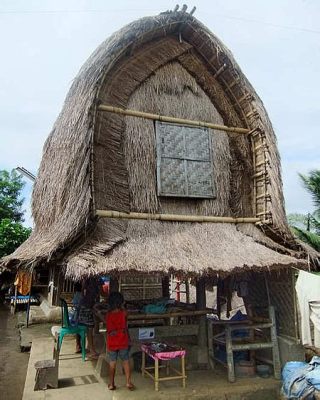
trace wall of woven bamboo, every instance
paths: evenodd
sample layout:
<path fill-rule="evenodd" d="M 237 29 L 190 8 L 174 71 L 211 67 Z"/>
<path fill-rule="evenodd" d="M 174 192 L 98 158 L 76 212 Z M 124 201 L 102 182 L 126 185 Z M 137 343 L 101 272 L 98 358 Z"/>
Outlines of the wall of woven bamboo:
<path fill-rule="evenodd" d="M 228 216 L 252 216 L 252 192 L 253 182 L 251 178 L 253 174 L 250 142 L 248 137 L 211 130 L 211 142 L 213 165 L 213 174 L 217 197 L 213 199 L 195 199 L 161 198 L 157 197 L 156 178 L 156 150 L 154 121 L 101 112 L 98 116 L 99 121 L 95 145 L 95 200 L 97 209 L 115 209 L 124 211 L 181 213 Z M 99 96 L 103 103 L 181 118 L 189 118 L 242 127 L 245 126 L 223 90 L 208 71 L 204 63 L 188 43 L 180 43 L 176 37 L 168 37 L 146 45 L 135 51 L 134 56 L 123 60 L 112 70 Z M 200 81 L 204 76 L 208 78 L 202 88 Z"/>

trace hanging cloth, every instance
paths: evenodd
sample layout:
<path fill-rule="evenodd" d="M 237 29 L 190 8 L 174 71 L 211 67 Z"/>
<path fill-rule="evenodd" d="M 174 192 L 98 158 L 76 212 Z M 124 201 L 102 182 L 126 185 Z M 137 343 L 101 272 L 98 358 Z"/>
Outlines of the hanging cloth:
<path fill-rule="evenodd" d="M 300 270 L 298 279 L 295 286 L 297 294 L 301 320 L 301 339 L 303 345 L 312 345 L 310 319 L 314 326 L 315 347 L 320 347 L 320 276 L 304 271 Z"/>
<path fill-rule="evenodd" d="M 32 278 L 32 274 L 27 271 L 21 270 L 19 270 L 16 275 L 14 285 L 17 286 L 17 290 L 21 295 L 25 296 L 30 293 L 31 288 Z"/>

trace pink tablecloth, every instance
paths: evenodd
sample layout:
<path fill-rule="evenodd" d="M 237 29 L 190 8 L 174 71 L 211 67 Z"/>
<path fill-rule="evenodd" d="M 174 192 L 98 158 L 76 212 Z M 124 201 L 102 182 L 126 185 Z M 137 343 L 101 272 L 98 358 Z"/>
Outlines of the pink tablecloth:
<path fill-rule="evenodd" d="M 187 351 L 183 349 L 171 350 L 166 351 L 156 352 L 151 349 L 149 345 L 147 345 L 143 344 L 141 347 L 142 351 L 143 351 L 155 360 L 155 359 L 162 360 L 168 360 L 173 359 L 179 357 L 185 356 L 186 352 Z"/>

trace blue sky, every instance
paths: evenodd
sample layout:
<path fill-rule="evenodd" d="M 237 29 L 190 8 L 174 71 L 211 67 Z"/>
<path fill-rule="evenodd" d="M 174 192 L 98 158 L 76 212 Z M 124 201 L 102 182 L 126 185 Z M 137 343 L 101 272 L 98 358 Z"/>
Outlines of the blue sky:
<path fill-rule="evenodd" d="M 110 3 L 103 0 L 40 0 L 34 1 L 0 0 L 0 39 L 2 58 L 0 65 L 0 135 L 1 150 L 0 169 L 10 169 L 21 165 L 36 174 L 40 163 L 43 145 L 62 106 L 65 97 L 73 79 L 82 65 L 96 47 L 113 32 L 132 20 L 147 15 L 153 15 L 174 7 L 177 1 L 130 1 L 120 0 Z M 305 213 L 313 209 L 311 199 L 302 187 L 297 174 L 320 168 L 319 146 L 320 142 L 319 128 L 320 110 L 319 72 L 320 62 L 320 2 L 316 0 L 241 0 L 194 1 L 188 7 L 197 6 L 195 16 L 219 37 L 232 51 L 237 61 L 265 104 L 276 133 L 281 157 L 287 211 Z M 32 185 L 26 180 L 25 195 L 26 225 L 31 225 L 30 201 Z"/>

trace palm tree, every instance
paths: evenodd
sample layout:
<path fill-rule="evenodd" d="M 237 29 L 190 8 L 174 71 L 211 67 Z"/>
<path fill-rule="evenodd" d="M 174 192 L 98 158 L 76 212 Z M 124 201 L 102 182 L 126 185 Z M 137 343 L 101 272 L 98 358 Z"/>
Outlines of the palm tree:
<path fill-rule="evenodd" d="M 298 238 L 307 243 L 318 251 L 320 251 L 320 186 L 320 170 L 311 170 L 308 175 L 299 174 L 303 184 L 306 189 L 311 195 L 313 199 L 314 204 L 316 208 L 312 214 L 308 214 L 307 219 L 307 224 L 306 229 L 304 229 L 295 225 L 291 227 L 293 232 Z M 310 231 L 310 227 L 312 227 L 312 231 Z"/>

